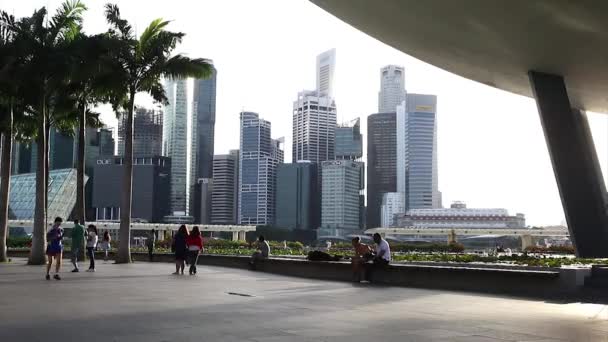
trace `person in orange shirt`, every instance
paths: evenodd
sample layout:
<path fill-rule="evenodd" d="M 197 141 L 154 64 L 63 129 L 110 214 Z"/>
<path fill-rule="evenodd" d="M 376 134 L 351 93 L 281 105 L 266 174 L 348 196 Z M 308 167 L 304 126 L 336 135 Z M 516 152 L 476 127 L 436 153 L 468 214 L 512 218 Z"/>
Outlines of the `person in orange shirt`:
<path fill-rule="evenodd" d="M 362 267 L 365 263 L 373 258 L 372 248 L 369 245 L 362 243 L 360 237 L 356 237 L 352 239 L 352 243 L 354 250 L 355 254 L 352 259 L 353 277 L 353 282 L 360 282 L 361 280 Z"/>

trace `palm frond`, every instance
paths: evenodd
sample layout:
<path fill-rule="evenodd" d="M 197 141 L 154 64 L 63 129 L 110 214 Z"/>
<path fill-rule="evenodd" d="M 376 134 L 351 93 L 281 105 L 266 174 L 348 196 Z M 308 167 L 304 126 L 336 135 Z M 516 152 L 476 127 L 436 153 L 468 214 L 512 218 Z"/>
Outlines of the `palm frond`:
<path fill-rule="evenodd" d="M 81 29 L 83 20 L 82 16 L 87 7 L 79 0 L 67 0 L 59 8 L 51 20 L 50 27 L 50 34 L 49 38 L 54 41 L 58 39 L 69 40 L 73 38 Z"/>
<path fill-rule="evenodd" d="M 107 22 L 111 25 L 110 32 L 111 34 L 116 35 L 123 39 L 134 39 L 134 36 L 132 27 L 127 20 L 123 19 L 120 14 L 120 11 L 117 5 L 109 3 L 105 5 L 105 13 Z"/>
<path fill-rule="evenodd" d="M 179 54 L 169 59 L 164 65 L 162 75 L 171 79 L 191 77 L 201 79 L 210 77 L 212 73 L 212 64 L 210 60 L 201 58 L 193 59 Z"/>
<path fill-rule="evenodd" d="M 145 50 L 159 33 L 163 32 L 164 28 L 169 24 L 169 21 L 165 21 L 161 18 L 157 18 L 150 23 L 146 28 L 139 38 L 139 42 L 140 50 Z"/>

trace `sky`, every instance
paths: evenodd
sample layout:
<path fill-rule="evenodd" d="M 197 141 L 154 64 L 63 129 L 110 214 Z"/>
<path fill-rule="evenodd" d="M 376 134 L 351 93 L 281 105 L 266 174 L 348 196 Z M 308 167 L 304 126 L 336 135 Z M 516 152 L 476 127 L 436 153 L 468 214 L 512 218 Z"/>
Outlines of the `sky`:
<path fill-rule="evenodd" d="M 339 122 L 362 117 L 362 132 L 366 133 L 366 116 L 376 113 L 381 67 L 390 64 L 405 66 L 406 91 L 438 95 L 438 132 L 439 186 L 445 207 L 455 200 L 465 201 L 469 207 L 488 208 L 506 208 L 512 213 L 525 213 L 528 225 L 553 225 L 563 223 L 564 217 L 559 195 L 535 104 L 532 99 L 492 88 L 463 78 L 425 63 L 396 50 L 344 23 L 306 0 L 150 0 L 144 1 L 116 0 L 124 17 L 141 33 L 150 21 L 159 17 L 172 21 L 168 29 L 187 33 L 182 43 L 175 51 L 193 57 L 211 58 L 218 69 L 215 154 L 238 148 L 239 111 L 257 111 L 263 118 L 272 122 L 272 137 L 285 137 L 285 161 L 291 161 L 292 104 L 300 90 L 314 89 L 316 55 L 331 48 L 336 48 L 336 69 L 334 87 Z M 608 115 L 589 113 L 591 128 L 605 180 L 608 172 Z M 19 17 L 30 14 L 37 7 L 46 6 L 53 11 L 62 2 L 55 0 L 0 0 L 0 8 Z M 107 27 L 103 13 L 104 1 L 84 0 L 89 9 L 85 15 L 84 30 L 91 34 L 105 31 Z M 100 109 L 103 121 L 110 127 L 117 127 L 115 116 L 106 105 Z M 148 97 L 140 94 L 136 104 L 151 105 Z"/>

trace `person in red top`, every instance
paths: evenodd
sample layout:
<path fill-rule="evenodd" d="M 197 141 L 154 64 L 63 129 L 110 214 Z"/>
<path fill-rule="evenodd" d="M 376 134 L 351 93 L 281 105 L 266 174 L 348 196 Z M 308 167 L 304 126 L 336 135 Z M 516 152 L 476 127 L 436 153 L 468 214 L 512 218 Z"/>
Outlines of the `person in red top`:
<path fill-rule="evenodd" d="M 188 247 L 188 255 L 190 267 L 189 272 L 190 275 L 193 275 L 197 273 L 197 260 L 199 255 L 203 249 L 203 240 L 200 232 L 198 226 L 194 226 L 190 234 L 186 239 L 186 243 Z"/>

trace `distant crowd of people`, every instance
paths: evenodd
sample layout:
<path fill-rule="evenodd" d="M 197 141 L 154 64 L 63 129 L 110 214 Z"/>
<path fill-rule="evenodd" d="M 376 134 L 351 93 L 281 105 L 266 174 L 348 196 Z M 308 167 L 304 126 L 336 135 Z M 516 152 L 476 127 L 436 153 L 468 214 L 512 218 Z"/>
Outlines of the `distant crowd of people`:
<path fill-rule="evenodd" d="M 358 282 L 365 280 L 370 281 L 374 271 L 385 267 L 392 261 L 389 243 L 377 232 L 373 237 L 376 248 L 361 242 L 360 236 L 352 239 L 352 245 L 354 249 L 354 255 L 351 260 L 353 273 L 353 281 Z M 104 261 L 108 260 L 108 253 L 111 247 L 111 238 L 108 232 L 104 232 L 102 239 L 99 242 L 97 227 L 91 224 L 85 229 L 78 220 L 74 220 L 74 225 L 71 232 L 71 261 L 74 267 L 73 272 L 80 272 L 78 261 L 79 255 L 83 252 L 82 247 L 86 248 L 86 253 L 90 263 L 87 272 L 95 272 L 95 252 L 98 247 L 104 252 Z M 198 256 L 203 252 L 203 240 L 199 227 L 195 225 L 190 232 L 186 225 L 181 225 L 172 240 L 171 249 L 175 257 L 175 270 L 174 275 L 183 275 L 187 263 L 189 267 L 189 275 L 197 275 Z M 46 279 L 51 280 L 50 272 L 55 261 L 55 273 L 53 278 L 57 280 L 61 279 L 59 274 L 61 267 L 63 251 L 63 238 L 64 232 L 61 226 L 63 220 L 57 216 L 51 229 L 47 234 L 47 247 L 46 252 L 48 259 L 46 270 Z M 249 262 L 252 269 L 256 269 L 258 263 L 270 257 L 271 253 L 270 246 L 263 236 L 259 236 L 255 244 L 256 251 L 252 255 Z M 149 261 L 153 261 L 155 245 L 157 240 L 156 231 L 152 228 L 146 240 L 149 257 Z M 327 250 L 331 249 L 331 244 L 327 244 Z"/>

